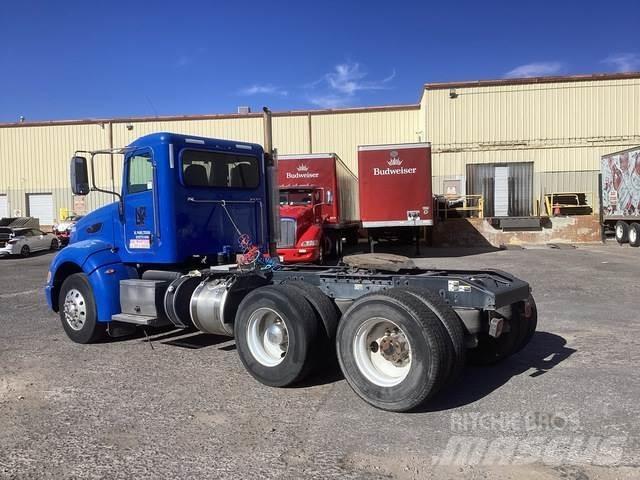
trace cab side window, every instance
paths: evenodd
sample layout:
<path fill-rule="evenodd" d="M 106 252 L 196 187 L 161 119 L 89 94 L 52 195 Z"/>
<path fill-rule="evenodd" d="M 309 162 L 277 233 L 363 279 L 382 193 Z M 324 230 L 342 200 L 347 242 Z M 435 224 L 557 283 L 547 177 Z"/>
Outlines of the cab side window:
<path fill-rule="evenodd" d="M 137 193 L 151 190 L 153 186 L 153 167 L 151 161 L 151 153 L 142 153 L 140 154 L 134 155 L 129 158 L 127 185 L 127 193 Z"/>

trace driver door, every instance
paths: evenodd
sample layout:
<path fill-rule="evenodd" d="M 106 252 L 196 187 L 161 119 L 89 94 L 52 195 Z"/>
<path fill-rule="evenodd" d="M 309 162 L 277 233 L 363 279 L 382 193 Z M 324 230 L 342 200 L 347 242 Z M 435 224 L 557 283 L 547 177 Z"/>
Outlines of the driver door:
<path fill-rule="evenodd" d="M 154 191 L 156 179 L 152 150 L 148 148 L 132 152 L 126 159 L 125 168 L 125 185 L 123 194 L 124 212 L 124 248 L 132 261 L 148 261 L 153 257 L 155 248 L 158 240 L 156 236 Z"/>

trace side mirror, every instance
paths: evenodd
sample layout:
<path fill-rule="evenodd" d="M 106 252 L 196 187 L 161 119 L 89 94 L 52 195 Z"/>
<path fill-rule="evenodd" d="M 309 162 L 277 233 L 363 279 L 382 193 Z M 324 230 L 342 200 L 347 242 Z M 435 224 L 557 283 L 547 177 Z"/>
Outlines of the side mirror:
<path fill-rule="evenodd" d="M 90 191 L 88 176 L 87 159 L 81 156 L 75 156 L 71 158 L 70 172 L 71 188 L 74 195 L 87 195 Z"/>
<path fill-rule="evenodd" d="M 332 205 L 333 203 L 333 196 L 331 190 L 327 190 L 326 193 L 326 198 L 325 203 L 329 205 Z"/>

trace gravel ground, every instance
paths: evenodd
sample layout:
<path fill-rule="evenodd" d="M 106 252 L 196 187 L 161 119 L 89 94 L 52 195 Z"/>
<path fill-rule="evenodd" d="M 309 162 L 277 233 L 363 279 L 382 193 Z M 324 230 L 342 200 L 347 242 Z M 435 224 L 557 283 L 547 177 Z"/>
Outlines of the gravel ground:
<path fill-rule="evenodd" d="M 640 478 L 640 408 L 639 339 L 640 250 L 610 245 L 571 249 L 537 248 L 488 252 L 434 249 L 416 262 L 422 266 L 461 268 L 501 268 L 531 282 L 539 310 L 539 330 L 527 348 L 496 367 L 468 368 L 459 382 L 419 413 L 395 414 L 376 410 L 358 399 L 338 373 L 328 372 L 297 388 L 275 389 L 262 386 L 244 372 L 231 340 L 209 335 L 171 331 L 153 332 L 151 344 L 143 336 L 87 346 L 74 344 L 66 338 L 56 315 L 48 311 L 41 291 L 51 253 L 24 259 L 0 259 L 0 477 L 5 478 L 393 478 L 575 478 Z"/>

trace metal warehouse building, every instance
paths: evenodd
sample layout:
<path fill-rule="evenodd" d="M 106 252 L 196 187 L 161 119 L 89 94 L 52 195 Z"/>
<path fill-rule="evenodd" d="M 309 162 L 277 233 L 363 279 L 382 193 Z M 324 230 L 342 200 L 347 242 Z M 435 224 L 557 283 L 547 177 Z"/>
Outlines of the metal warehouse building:
<path fill-rule="evenodd" d="M 453 182 L 462 193 L 484 195 L 486 215 L 533 215 L 538 213 L 538 203 L 544 193 L 573 191 L 591 193 L 594 206 L 597 201 L 597 174 L 601 155 L 640 144 L 640 75 L 633 73 L 449 83 L 432 83 L 424 85 L 419 103 L 397 106 L 280 112 L 274 114 L 274 143 L 281 154 L 336 152 L 357 175 L 357 145 L 427 141 L 432 143 L 434 193 L 440 193 Z M 262 115 L 249 113 L 245 114 L 101 119 L 0 124 L 0 217 L 19 214 L 39 217 L 42 225 L 52 225 L 62 208 L 81 214 L 111 200 L 106 194 L 74 199 L 69 188 L 69 159 L 76 149 L 93 150 L 125 146 L 137 137 L 153 132 L 165 131 L 262 143 Z M 120 188 L 121 159 L 98 161 L 97 182 L 106 187 Z M 494 210 L 493 200 L 502 188 L 508 189 L 509 212 Z"/>

